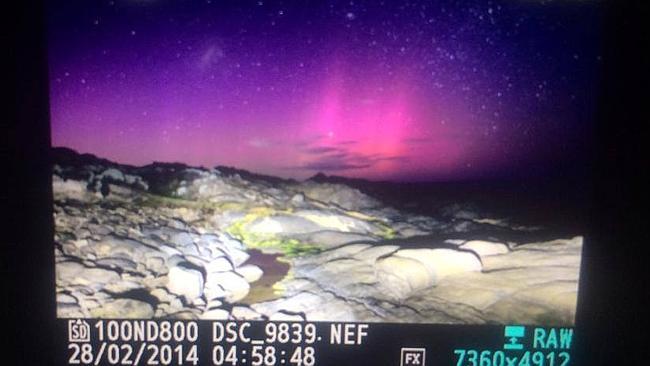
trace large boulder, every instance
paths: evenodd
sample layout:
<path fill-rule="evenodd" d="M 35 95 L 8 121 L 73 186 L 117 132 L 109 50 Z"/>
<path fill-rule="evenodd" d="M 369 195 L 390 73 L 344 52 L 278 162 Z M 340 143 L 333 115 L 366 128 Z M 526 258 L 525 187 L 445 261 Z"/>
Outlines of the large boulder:
<path fill-rule="evenodd" d="M 154 308 L 148 303 L 142 301 L 131 299 L 119 299 L 107 303 L 90 311 L 93 317 L 104 318 L 144 318 L 142 319 L 152 318 L 154 314 Z"/>
<path fill-rule="evenodd" d="M 147 256 L 156 255 L 161 255 L 159 248 L 156 248 L 139 241 L 122 237 L 112 234 L 108 234 L 99 241 L 94 241 L 83 247 L 81 251 L 84 256 L 93 255 L 98 259 L 107 258 L 123 258 L 138 263 L 144 263 Z"/>
<path fill-rule="evenodd" d="M 471 240 L 461 245 L 459 248 L 473 251 L 481 257 L 503 254 L 509 253 L 509 249 L 507 245 L 503 243 L 494 242 L 479 240 Z"/>
<path fill-rule="evenodd" d="M 438 279 L 451 275 L 467 272 L 476 272 L 481 271 L 482 267 L 481 261 L 477 255 L 471 252 L 445 248 L 437 248 L 433 249 L 423 248 L 421 249 L 403 249 L 393 253 L 396 256 L 415 259 L 423 263 L 432 274 Z"/>
<path fill-rule="evenodd" d="M 379 258 L 375 263 L 375 273 L 381 285 L 390 296 L 399 299 L 403 299 L 418 291 L 432 286 L 445 277 L 461 273 L 482 271 L 482 264 L 478 257 L 472 252 L 443 248 L 432 249 L 428 248 L 420 249 L 405 249 L 399 250 L 389 256 Z"/>
<path fill-rule="evenodd" d="M 205 265 L 205 269 L 207 273 L 221 272 L 232 271 L 233 269 L 233 265 L 231 261 L 225 256 L 221 256 L 214 259 L 209 262 Z"/>
<path fill-rule="evenodd" d="M 375 226 L 363 220 L 353 217 L 341 214 L 334 211 L 322 210 L 302 210 L 295 212 L 295 215 L 306 219 L 322 228 L 329 230 L 335 230 L 341 232 L 368 233 L 376 230 Z"/>
<path fill-rule="evenodd" d="M 358 190 L 342 184 L 319 183 L 308 181 L 302 183 L 297 189 L 308 198 L 328 204 L 335 205 L 348 210 L 361 210 L 374 208 L 381 205 L 378 201 L 364 194 Z"/>
<path fill-rule="evenodd" d="M 292 215 L 279 214 L 281 215 L 268 216 L 256 219 L 246 226 L 245 230 L 250 233 L 260 235 L 272 235 L 295 234 L 300 234 L 313 232 L 323 230 L 323 227 L 308 219 Z"/>
<path fill-rule="evenodd" d="M 77 200 L 82 201 L 86 201 L 92 199 L 92 194 L 88 191 L 87 186 L 87 182 L 77 180 L 69 179 L 65 180 L 57 175 L 53 175 L 52 183 L 53 193 L 56 198 L 68 198 Z"/>
<path fill-rule="evenodd" d="M 124 173 L 119 170 L 115 168 L 108 168 L 98 175 L 98 178 L 102 178 L 107 179 L 113 182 L 123 182 L 125 181 L 125 177 Z"/>
<path fill-rule="evenodd" d="M 231 313 L 232 317 L 237 320 L 263 320 L 262 315 L 248 307 L 242 306 L 233 306 Z"/>
<path fill-rule="evenodd" d="M 247 264 L 237 268 L 236 272 L 243 277 L 246 281 L 250 283 L 254 282 L 258 280 L 262 277 L 263 273 L 262 269 L 257 266 L 251 264 Z"/>
<path fill-rule="evenodd" d="M 226 320 L 230 319 L 230 314 L 227 310 L 218 308 L 216 309 L 210 309 L 204 312 L 200 317 L 201 319 L 208 320 Z"/>
<path fill-rule="evenodd" d="M 381 285 L 389 296 L 398 299 L 404 299 L 409 295 L 419 290 L 432 286 L 435 282 L 433 276 L 424 264 L 415 259 L 396 256 L 389 256 L 378 260 L 375 265 L 376 275 Z"/>
<path fill-rule="evenodd" d="M 204 282 L 204 275 L 196 266 L 188 262 L 182 262 L 172 267 L 171 267 L 168 273 L 168 277 L 167 288 L 169 292 L 179 296 L 183 296 L 188 300 L 192 300 L 198 298 L 203 294 Z"/>
<path fill-rule="evenodd" d="M 61 286 L 72 285 L 91 286 L 98 288 L 103 287 L 107 284 L 114 283 L 121 280 L 120 274 L 115 271 L 107 269 L 95 267 L 88 267 L 80 263 L 72 261 L 57 262 L 56 273 L 57 284 Z"/>
<path fill-rule="evenodd" d="M 206 299 L 211 300 L 217 298 L 223 298 L 226 302 L 233 303 L 241 300 L 247 296 L 250 290 L 250 286 L 248 282 L 245 278 L 238 274 L 233 272 L 215 272 L 207 274 L 205 290 Z"/>

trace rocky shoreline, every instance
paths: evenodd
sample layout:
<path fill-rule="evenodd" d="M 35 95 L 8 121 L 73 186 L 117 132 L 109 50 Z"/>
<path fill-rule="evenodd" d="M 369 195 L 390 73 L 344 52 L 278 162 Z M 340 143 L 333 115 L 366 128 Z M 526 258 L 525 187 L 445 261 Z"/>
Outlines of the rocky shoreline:
<path fill-rule="evenodd" d="M 256 175 L 237 170 L 192 168 L 179 164 L 154 164 L 143 167 L 127 166 L 64 149 L 55 149 L 53 175 L 57 304 L 58 317 L 150 318 L 410 322 L 481 324 L 487 323 L 570 324 L 574 322 L 582 241 L 582 237 L 553 237 L 542 228 L 517 225 L 505 218 L 491 217 L 459 208 L 446 217 L 431 217 L 400 212 L 344 184 L 294 181 Z M 265 265 L 272 281 L 251 256 L 254 249 L 258 255 L 273 255 Z M 262 283 L 266 296 L 254 297 L 261 290 Z"/>

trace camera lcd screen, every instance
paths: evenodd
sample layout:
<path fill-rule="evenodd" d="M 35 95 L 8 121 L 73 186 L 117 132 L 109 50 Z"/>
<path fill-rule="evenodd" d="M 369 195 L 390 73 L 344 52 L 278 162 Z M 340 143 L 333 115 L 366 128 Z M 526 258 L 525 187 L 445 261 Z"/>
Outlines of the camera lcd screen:
<path fill-rule="evenodd" d="M 389 364 L 471 364 L 472 352 L 488 352 L 489 365 L 519 365 L 527 356 L 530 365 L 568 364 L 580 286 L 581 255 L 585 242 L 594 109 L 599 62 L 600 5 L 590 1 L 218 1 L 109 0 L 49 3 L 47 27 L 51 125 L 56 307 L 69 363 L 130 364 L 152 360 L 163 364 L 320 365 L 358 362 L 358 355 Z"/>

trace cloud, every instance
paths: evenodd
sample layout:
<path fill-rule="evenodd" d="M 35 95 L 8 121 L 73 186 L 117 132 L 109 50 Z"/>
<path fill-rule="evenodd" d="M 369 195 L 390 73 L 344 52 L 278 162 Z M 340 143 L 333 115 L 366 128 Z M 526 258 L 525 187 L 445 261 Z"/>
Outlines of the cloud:
<path fill-rule="evenodd" d="M 310 170 L 326 172 L 331 172 L 351 170 L 370 168 L 373 164 L 355 164 L 346 162 L 338 161 L 333 161 L 319 160 L 302 165 L 296 168 L 303 170 Z"/>
<path fill-rule="evenodd" d="M 409 159 L 404 156 L 387 156 L 379 154 L 368 155 L 355 152 L 339 147 L 319 146 L 315 146 L 302 150 L 311 155 L 319 155 L 307 162 L 298 166 L 289 167 L 286 169 L 292 169 L 316 171 L 329 172 L 336 172 L 369 168 L 383 161 L 405 161 Z"/>
<path fill-rule="evenodd" d="M 431 141 L 431 139 L 427 138 L 407 138 L 402 141 L 408 144 L 423 144 L 430 143 Z"/>
<path fill-rule="evenodd" d="M 371 159 L 363 155 L 345 151 L 340 151 L 333 154 L 325 154 L 319 157 L 297 167 L 297 169 L 304 170 L 311 170 L 332 172 L 333 171 L 343 171 L 348 170 L 363 169 L 371 167 L 374 163 Z"/>
<path fill-rule="evenodd" d="M 347 146 L 359 143 L 355 140 L 347 140 L 346 141 L 342 141 L 335 143 L 338 144 L 336 145 Z"/>
<path fill-rule="evenodd" d="M 213 66 L 217 64 L 225 57 L 225 53 L 224 49 L 220 40 L 211 40 L 202 46 L 197 47 L 198 52 L 194 54 L 198 59 L 197 64 L 199 69 L 204 71 L 209 69 Z"/>
<path fill-rule="evenodd" d="M 320 144 L 327 136 L 325 135 L 316 134 L 309 136 L 305 136 L 300 140 L 295 143 L 295 146 L 300 149 L 303 150 L 307 148 L 322 146 Z"/>
<path fill-rule="evenodd" d="M 317 146 L 313 147 L 308 147 L 300 150 L 302 151 L 309 154 L 323 154 L 337 152 L 341 151 L 341 149 L 336 147 L 326 146 Z"/>
<path fill-rule="evenodd" d="M 269 141 L 261 138 L 254 138 L 248 141 L 248 145 L 249 145 L 256 148 L 265 148 L 270 146 L 271 144 Z"/>
<path fill-rule="evenodd" d="M 379 161 L 408 161 L 409 159 L 409 157 L 405 156 L 390 156 L 386 157 L 380 157 L 376 159 Z"/>
<path fill-rule="evenodd" d="M 407 161 L 409 157 L 403 156 L 391 156 L 379 154 L 364 154 L 353 151 L 354 145 L 358 144 L 358 140 L 348 140 L 333 142 L 324 135 L 313 135 L 297 143 L 295 146 L 299 152 L 307 155 L 308 161 L 298 166 L 289 166 L 285 169 L 292 169 L 312 171 L 331 172 L 336 172 L 369 168 L 383 161 Z"/>

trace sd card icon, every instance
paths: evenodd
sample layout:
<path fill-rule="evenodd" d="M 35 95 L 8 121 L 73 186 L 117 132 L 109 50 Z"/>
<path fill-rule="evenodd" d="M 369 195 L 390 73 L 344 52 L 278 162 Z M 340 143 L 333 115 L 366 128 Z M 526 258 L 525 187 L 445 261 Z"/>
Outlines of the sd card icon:
<path fill-rule="evenodd" d="M 85 320 L 79 319 L 74 320 L 68 320 L 68 338 L 69 342 L 76 342 L 74 343 L 83 342 L 90 342 L 90 325 Z"/>

